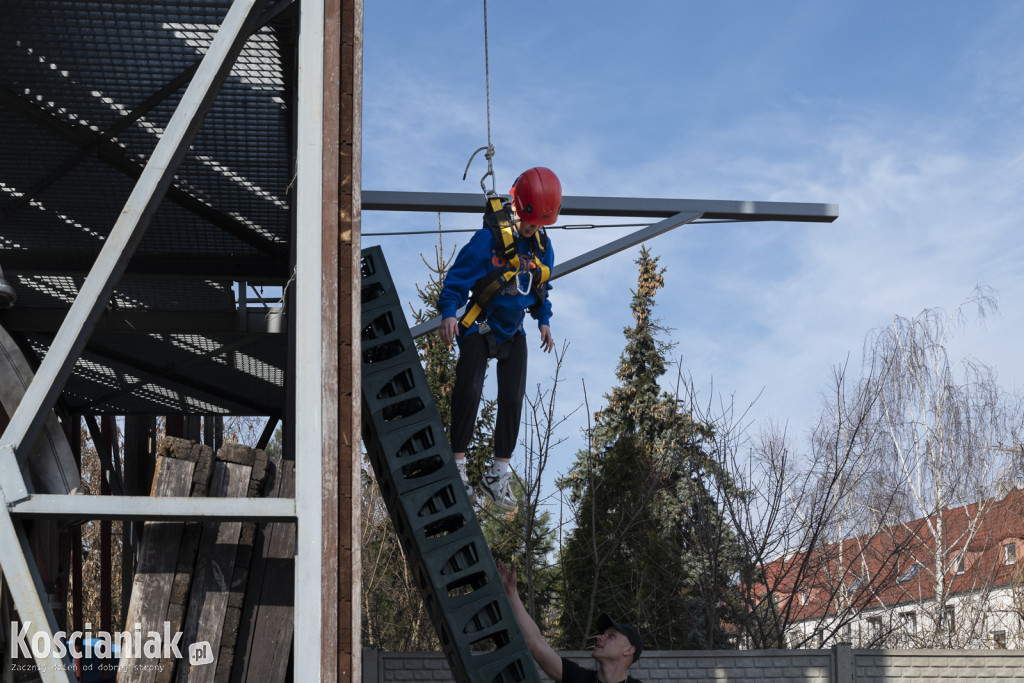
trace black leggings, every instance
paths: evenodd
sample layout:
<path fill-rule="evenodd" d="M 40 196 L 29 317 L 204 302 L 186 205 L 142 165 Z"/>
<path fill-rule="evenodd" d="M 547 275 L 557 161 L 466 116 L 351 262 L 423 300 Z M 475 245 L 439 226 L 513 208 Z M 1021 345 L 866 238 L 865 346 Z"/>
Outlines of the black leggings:
<path fill-rule="evenodd" d="M 462 340 L 456 370 L 456 378 L 452 398 L 451 446 L 454 453 L 462 453 L 466 451 L 471 441 L 489 359 L 497 357 L 497 411 L 494 437 L 495 459 L 510 460 L 518 438 L 526 385 L 527 351 L 525 335 L 518 334 L 502 345 L 495 344 L 492 336 L 474 333 Z"/>

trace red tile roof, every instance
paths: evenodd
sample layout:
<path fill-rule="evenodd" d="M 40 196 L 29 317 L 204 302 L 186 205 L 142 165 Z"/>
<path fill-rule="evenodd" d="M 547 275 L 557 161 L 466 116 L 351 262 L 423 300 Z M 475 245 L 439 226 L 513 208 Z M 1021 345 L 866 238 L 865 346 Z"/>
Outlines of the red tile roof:
<path fill-rule="evenodd" d="M 835 612 L 842 600 L 847 598 L 860 610 L 934 598 L 937 593 L 935 539 L 941 521 L 945 550 L 943 554 L 943 578 L 947 583 L 944 593 L 948 597 L 954 594 L 1007 585 L 1021 580 L 1024 569 L 1024 489 L 1015 488 L 1004 496 L 945 510 L 941 513 L 884 528 L 874 535 L 866 534 L 838 543 L 825 545 L 810 554 L 798 552 L 764 566 L 765 585 L 760 588 L 764 598 L 771 592 L 777 602 L 791 608 L 790 619 L 799 621 Z M 1004 547 L 1013 543 L 1014 563 L 1006 564 Z M 958 559 L 963 556 L 963 572 L 957 573 Z"/>

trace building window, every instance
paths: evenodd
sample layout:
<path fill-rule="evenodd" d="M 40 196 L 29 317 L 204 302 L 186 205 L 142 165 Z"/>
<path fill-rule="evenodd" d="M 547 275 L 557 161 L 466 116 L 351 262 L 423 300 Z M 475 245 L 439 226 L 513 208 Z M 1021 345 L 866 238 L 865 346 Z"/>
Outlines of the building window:
<path fill-rule="evenodd" d="M 867 620 L 868 627 L 869 647 L 878 647 L 882 634 L 882 617 L 869 617 Z"/>
<path fill-rule="evenodd" d="M 897 582 L 899 584 L 905 583 L 911 580 L 917 575 L 923 565 L 919 562 L 915 562 L 905 569 L 903 573 L 898 577 Z"/>
<path fill-rule="evenodd" d="M 955 573 L 958 575 L 965 573 L 965 554 L 961 554 L 957 559 L 955 563 Z"/>
<path fill-rule="evenodd" d="M 1016 560 L 1016 544 L 1013 542 L 1007 543 L 1003 546 L 1004 552 L 1004 560 L 1005 564 L 1010 565 L 1015 564 Z"/>
<path fill-rule="evenodd" d="M 916 612 L 912 611 L 900 613 L 900 615 L 903 626 L 904 633 L 910 635 L 916 635 L 917 631 L 917 617 Z"/>
<path fill-rule="evenodd" d="M 955 633 L 955 606 L 951 605 L 943 606 L 940 617 L 941 619 L 941 629 L 943 633 L 951 634 Z"/>
<path fill-rule="evenodd" d="M 1005 629 L 991 632 L 993 647 L 995 649 L 1007 649 L 1007 635 Z"/>

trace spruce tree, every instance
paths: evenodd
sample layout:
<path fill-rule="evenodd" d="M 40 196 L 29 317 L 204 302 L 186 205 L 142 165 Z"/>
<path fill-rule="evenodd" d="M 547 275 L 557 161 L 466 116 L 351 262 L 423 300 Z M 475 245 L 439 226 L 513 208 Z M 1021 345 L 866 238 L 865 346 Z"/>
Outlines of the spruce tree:
<path fill-rule="evenodd" d="M 639 273 L 631 304 L 634 324 L 623 329 L 626 341 L 616 373 L 618 384 L 605 396 L 606 406 L 594 415 L 589 447 L 578 452 L 575 465 L 559 483 L 568 494 L 577 522 L 563 549 L 563 611 L 560 621 L 564 647 L 585 647 L 601 611 L 635 624 L 645 637 L 645 647 L 663 649 L 724 646 L 722 604 L 729 604 L 729 577 L 735 574 L 734 546 L 711 491 L 723 489 L 708 486 L 711 477 L 721 486 L 723 477 L 701 446 L 713 434 L 709 425 L 695 423 L 675 396 L 661 389 L 658 381 L 667 371 L 666 355 L 673 346 L 662 340 L 667 332 L 653 315 L 656 292 L 664 286 L 664 271 L 645 247 L 638 258 Z"/>

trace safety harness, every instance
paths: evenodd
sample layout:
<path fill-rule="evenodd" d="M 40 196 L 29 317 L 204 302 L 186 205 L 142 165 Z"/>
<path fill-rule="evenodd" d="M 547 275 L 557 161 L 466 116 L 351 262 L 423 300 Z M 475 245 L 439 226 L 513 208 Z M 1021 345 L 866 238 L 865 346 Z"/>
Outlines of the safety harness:
<path fill-rule="evenodd" d="M 506 265 L 495 268 L 476 282 L 471 289 L 471 297 L 466 311 L 459 323 L 466 330 L 485 313 L 500 291 L 525 268 L 531 277 L 531 282 L 526 291 L 519 290 L 521 294 L 527 294 L 531 288 L 538 294 L 538 303 L 530 308 L 531 313 L 542 305 L 547 295 L 547 282 L 550 278 L 550 270 L 539 258 L 547 249 L 547 234 L 540 230 L 530 238 L 532 245 L 532 264 L 522 264 L 519 251 L 519 243 L 523 238 L 515 234 L 508 218 L 507 206 L 496 194 L 488 193 L 484 225 L 491 230 L 495 243 L 502 252 Z M 539 276 L 534 276 L 534 269 Z"/>

